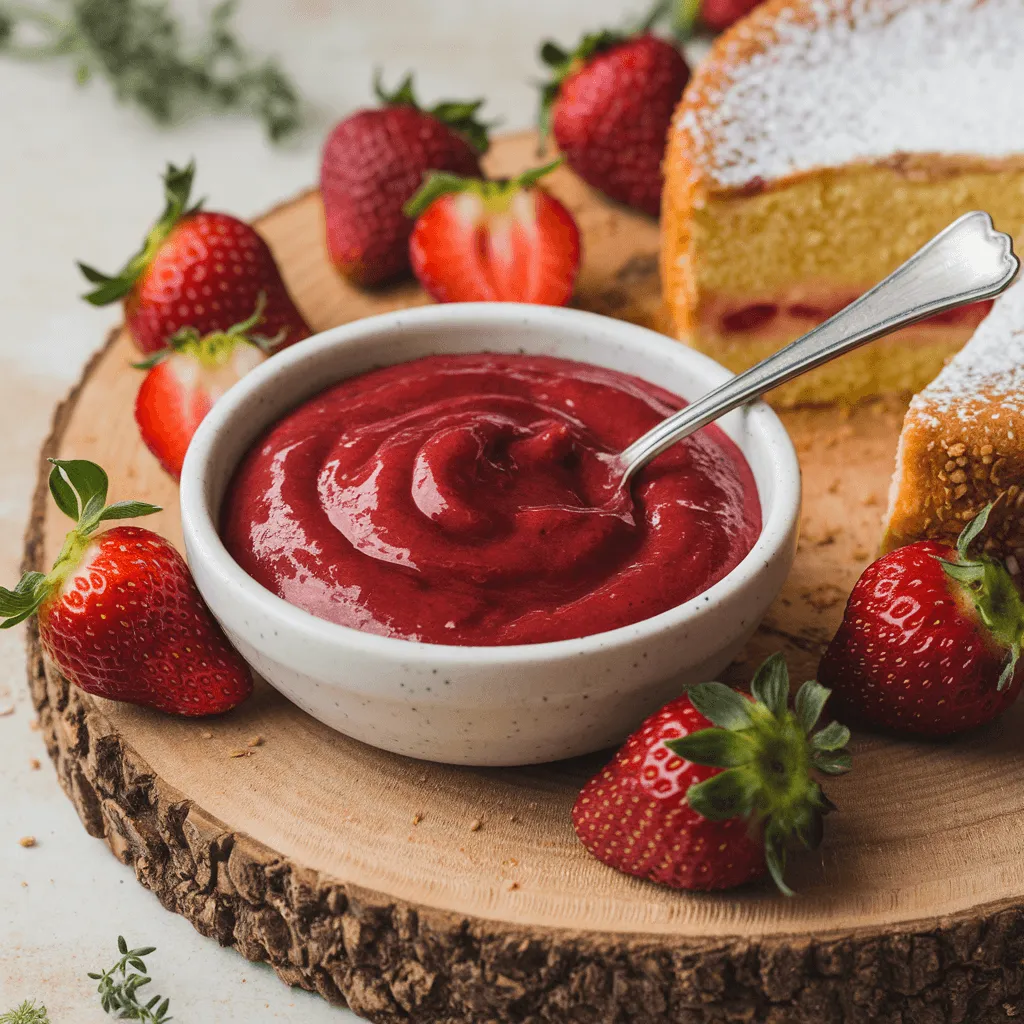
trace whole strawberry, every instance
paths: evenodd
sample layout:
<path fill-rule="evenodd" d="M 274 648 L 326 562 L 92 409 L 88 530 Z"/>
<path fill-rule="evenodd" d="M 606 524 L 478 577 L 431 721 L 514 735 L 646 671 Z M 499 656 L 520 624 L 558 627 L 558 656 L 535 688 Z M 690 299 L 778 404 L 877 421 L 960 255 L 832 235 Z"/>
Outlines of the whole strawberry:
<path fill-rule="evenodd" d="M 784 880 L 787 849 L 794 843 L 813 848 L 821 841 L 823 815 L 834 809 L 812 776 L 813 770 L 838 775 L 850 769 L 847 728 L 834 722 L 815 733 L 814 728 L 830 692 L 812 680 L 802 684 L 791 711 L 788 706 L 789 682 L 784 658 L 778 653 L 767 660 L 754 676 L 749 697 L 718 683 L 699 684 L 646 720 L 603 770 L 585 785 L 572 810 L 573 826 L 582 843 L 594 856 L 618 870 L 676 888 L 706 890 L 732 888 L 770 873 L 782 893 L 792 894 Z"/>
<path fill-rule="evenodd" d="M 229 388 L 276 349 L 282 337 L 268 338 L 253 332 L 263 322 L 263 293 L 251 318 L 221 331 L 202 335 L 193 327 L 182 328 L 168 340 L 167 345 L 136 366 L 147 371 L 136 398 L 135 417 L 143 441 L 165 470 L 177 480 L 180 476 L 185 454 L 194 433 L 213 405 Z"/>
<path fill-rule="evenodd" d="M 543 135 L 550 129 L 568 164 L 582 179 L 611 198 L 657 217 L 659 212 L 663 178 L 661 168 L 671 118 L 689 78 L 688 66 L 674 45 L 649 33 L 645 27 L 635 36 L 609 31 L 587 35 L 571 53 L 549 41 L 542 45 L 540 59 L 551 68 L 551 80 L 542 87 L 540 124 Z"/>
<path fill-rule="evenodd" d="M 413 223 L 403 212 L 403 206 L 420 187 L 427 172 L 435 170 L 473 176 L 480 174 L 479 155 L 488 148 L 487 128 L 475 118 L 484 101 L 439 103 L 429 110 L 422 109 L 415 99 L 409 75 L 394 93 L 386 94 L 379 80 L 374 85 L 382 107 L 358 111 L 337 125 L 327 139 L 322 155 L 321 184 L 329 256 L 337 268 L 355 283 L 368 287 L 383 284 L 406 275 L 409 270 L 408 242 Z"/>
<path fill-rule="evenodd" d="M 224 330 L 250 316 L 262 293 L 265 303 L 263 323 L 268 334 L 281 334 L 280 348 L 309 337 L 311 331 L 290 296 L 268 245 L 252 227 L 232 216 L 201 210 L 201 203 L 188 206 L 195 168 L 192 163 L 182 170 L 169 165 L 165 177 L 166 209 L 147 237 L 143 247 L 116 276 L 111 277 L 81 263 L 79 267 L 95 288 L 84 297 L 94 305 L 105 305 L 123 298 L 127 325 L 138 348 L 144 353 L 157 352 L 181 327 L 193 327 L 202 334 Z"/>
<path fill-rule="evenodd" d="M 931 736 L 948 736 L 969 730 L 995 719 L 1018 697 L 1023 676 L 1017 669 L 1024 629 L 1024 603 L 1007 569 L 989 557 L 970 558 L 969 549 L 986 524 L 991 507 L 987 507 L 962 531 L 955 548 L 933 541 L 921 541 L 892 551 L 868 566 L 853 589 L 843 619 L 819 666 L 819 678 L 834 690 L 836 702 L 851 720 L 880 728 Z"/>
<path fill-rule="evenodd" d="M 122 525 L 97 533 L 102 522 L 147 515 L 161 510 L 144 502 L 128 501 L 106 505 L 108 478 L 100 467 L 84 460 L 53 460 L 49 488 L 58 507 L 77 522 L 50 573 L 27 572 L 13 591 L 0 588 L 0 628 L 8 628 L 37 613 L 40 640 L 46 654 L 68 680 L 90 694 L 181 715 L 197 716 L 221 713 L 238 705 L 252 693 L 252 678 L 247 665 L 230 644 L 202 600 L 185 563 L 171 544 L 150 530 Z"/>
<path fill-rule="evenodd" d="M 580 236 L 576 223 L 566 207 L 536 183 L 557 166 L 560 160 L 508 180 L 488 181 L 436 172 L 406 206 L 406 213 L 417 218 L 409 246 L 412 268 L 423 287 L 439 302 L 510 301 L 563 306 L 570 299 L 580 264 Z"/>

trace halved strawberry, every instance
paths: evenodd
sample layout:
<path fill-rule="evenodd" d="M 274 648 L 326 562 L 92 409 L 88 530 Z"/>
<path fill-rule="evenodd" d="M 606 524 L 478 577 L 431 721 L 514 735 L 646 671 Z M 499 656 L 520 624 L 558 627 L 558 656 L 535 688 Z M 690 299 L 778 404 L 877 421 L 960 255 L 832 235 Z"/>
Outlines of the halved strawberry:
<path fill-rule="evenodd" d="M 135 367 L 149 370 L 136 397 L 135 416 L 143 441 L 168 473 L 178 480 L 189 443 L 200 423 L 215 403 L 229 388 L 273 351 L 282 337 L 266 338 L 251 332 L 262 320 L 264 300 L 261 293 L 254 314 L 247 320 L 234 325 L 224 332 L 214 332 L 203 336 L 193 327 L 182 328 L 168 340 L 168 345 Z"/>
<path fill-rule="evenodd" d="M 405 207 L 406 215 L 418 218 L 410 240 L 410 257 L 415 274 L 425 289 L 439 302 L 480 301 L 511 301 L 562 306 L 570 300 L 580 264 L 580 237 L 578 227 L 566 207 L 536 183 L 560 163 L 556 161 L 509 180 L 491 181 L 434 172 Z"/>

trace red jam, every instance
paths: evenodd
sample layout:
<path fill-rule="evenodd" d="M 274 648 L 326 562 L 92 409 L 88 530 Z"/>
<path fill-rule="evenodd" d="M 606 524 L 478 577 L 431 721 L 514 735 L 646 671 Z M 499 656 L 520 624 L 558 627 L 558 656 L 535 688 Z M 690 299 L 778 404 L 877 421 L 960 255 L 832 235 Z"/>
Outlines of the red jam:
<path fill-rule="evenodd" d="M 250 575 L 275 594 L 321 618 L 383 636 L 457 645 L 527 644 L 586 636 L 637 622 L 691 599 L 727 574 L 749 551 L 761 530 L 760 506 L 751 471 L 737 447 L 713 426 L 672 447 L 635 477 L 628 501 L 608 502 L 609 458 L 684 403 L 678 397 L 636 378 L 581 363 L 541 357 L 478 354 L 436 356 L 374 371 L 342 382 L 304 403 L 271 428 L 241 462 L 224 501 L 222 534 L 229 551 Z"/>
<path fill-rule="evenodd" d="M 757 331 L 782 318 L 792 321 L 809 320 L 807 327 L 823 322 L 857 298 L 855 294 L 849 296 L 847 301 L 836 301 L 829 305 L 817 306 L 801 302 L 786 304 L 760 302 L 748 304 L 722 314 L 718 320 L 721 333 L 741 333 Z M 934 327 L 977 327 L 991 310 L 994 300 L 984 300 L 927 317 L 922 323 Z"/>

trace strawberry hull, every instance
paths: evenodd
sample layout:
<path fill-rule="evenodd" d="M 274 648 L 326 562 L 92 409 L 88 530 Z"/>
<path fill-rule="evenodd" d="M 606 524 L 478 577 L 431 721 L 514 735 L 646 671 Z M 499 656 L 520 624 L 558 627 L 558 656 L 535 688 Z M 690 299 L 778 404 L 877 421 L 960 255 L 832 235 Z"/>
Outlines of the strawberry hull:
<path fill-rule="evenodd" d="M 446 177 L 440 188 L 453 189 L 430 200 L 437 179 L 433 176 L 405 209 L 415 211 L 422 203 L 430 202 L 419 215 L 409 243 L 409 254 L 415 275 L 427 292 L 439 302 L 503 301 L 565 306 L 572 296 L 581 258 L 580 231 L 568 209 L 535 181 L 557 167 L 557 161 L 508 181 L 496 182 Z"/>

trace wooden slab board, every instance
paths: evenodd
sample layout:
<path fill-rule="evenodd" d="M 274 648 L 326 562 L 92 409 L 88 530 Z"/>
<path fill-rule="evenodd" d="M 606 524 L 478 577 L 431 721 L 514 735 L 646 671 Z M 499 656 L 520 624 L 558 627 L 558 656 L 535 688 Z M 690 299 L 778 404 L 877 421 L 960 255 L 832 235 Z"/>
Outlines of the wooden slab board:
<path fill-rule="evenodd" d="M 218 721 L 183 721 L 89 697 L 71 688 L 42 658 L 35 632 L 29 631 L 29 674 L 46 741 L 60 778 L 90 833 L 104 839 L 166 906 L 250 959 L 269 961 L 285 981 L 314 990 L 377 1021 L 741 1021 L 770 1024 L 887 1021 L 893 1024 L 1002 1021 L 1017 1014 L 1024 973 L 1024 715 L 1014 710 L 998 725 L 951 744 L 914 743 L 869 736 L 854 737 L 854 774 L 826 786 L 841 811 L 830 819 L 824 848 L 794 861 L 791 876 L 801 895 L 787 901 L 766 885 L 724 895 L 683 894 L 622 876 L 591 859 L 574 839 L 568 814 L 577 789 L 603 756 L 524 769 L 478 770 L 437 766 L 384 753 L 329 731 L 261 684 L 249 704 Z M 742 681 L 771 650 L 785 650 L 797 681 L 812 675 L 858 573 L 873 555 L 902 411 L 898 403 L 875 403 L 846 413 L 832 409 L 786 414 L 804 466 L 803 536 L 792 576 L 731 678 Z M 108 468 L 115 498 L 139 497 L 166 508 L 146 524 L 181 543 L 176 489 L 138 440 L 131 409 L 139 380 L 127 337 L 118 333 L 90 365 L 80 385 L 60 409 L 43 454 L 92 458 Z M 578 293 L 579 306 L 658 326 L 657 224 L 600 201 L 564 169 L 551 182 L 582 223 L 586 256 Z M 342 283 L 325 258 L 320 198 L 311 192 L 258 220 L 302 309 L 316 329 L 427 300 L 412 284 L 370 294 Z M 48 501 L 42 462 L 25 563 L 36 569 L 52 562 L 67 525 Z M 509 174 L 535 162 L 535 140 L 522 135 L 500 140 L 490 158 L 492 172 Z M 251 756 L 231 757 L 257 735 Z"/>

